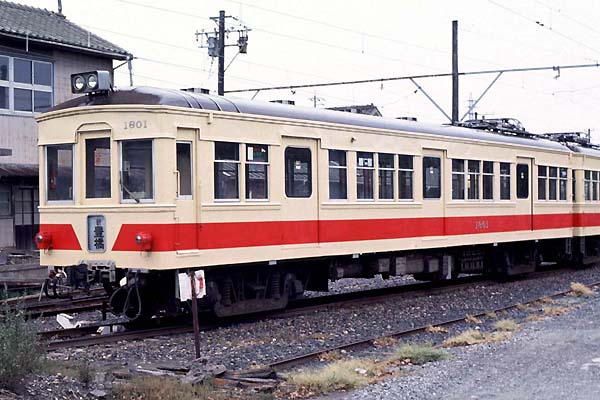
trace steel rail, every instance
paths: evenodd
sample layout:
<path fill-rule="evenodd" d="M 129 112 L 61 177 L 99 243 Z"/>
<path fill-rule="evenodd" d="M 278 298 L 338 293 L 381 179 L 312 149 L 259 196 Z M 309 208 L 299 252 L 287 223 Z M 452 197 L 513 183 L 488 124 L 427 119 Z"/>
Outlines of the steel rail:
<path fill-rule="evenodd" d="M 467 317 L 471 316 L 476 318 L 483 317 L 490 313 L 497 313 L 514 309 L 522 305 L 531 304 L 539 301 L 545 298 L 554 298 L 564 296 L 571 292 L 571 289 L 555 292 L 548 295 L 538 296 L 529 300 L 491 309 L 475 314 L 467 314 L 457 318 L 453 318 L 413 328 L 399 330 L 388 334 L 375 336 L 365 339 L 351 342 L 335 346 L 331 346 L 324 349 L 279 360 L 269 364 L 269 367 L 277 371 L 285 370 L 296 366 L 306 364 L 318 360 L 320 356 L 331 351 L 342 350 L 359 350 L 371 347 L 375 341 L 385 338 L 400 338 L 424 332 L 431 326 L 436 327 L 442 327 L 464 322 Z M 587 285 L 595 287 L 600 285 L 600 281 Z"/>

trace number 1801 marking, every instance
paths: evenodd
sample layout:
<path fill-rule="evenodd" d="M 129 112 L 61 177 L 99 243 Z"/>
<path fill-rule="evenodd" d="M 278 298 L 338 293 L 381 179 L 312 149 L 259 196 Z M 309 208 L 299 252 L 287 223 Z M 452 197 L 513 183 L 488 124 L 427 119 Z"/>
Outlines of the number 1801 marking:
<path fill-rule="evenodd" d="M 143 129 L 147 128 L 147 124 L 146 120 L 131 120 L 127 121 L 124 121 L 124 130 L 133 129 Z"/>

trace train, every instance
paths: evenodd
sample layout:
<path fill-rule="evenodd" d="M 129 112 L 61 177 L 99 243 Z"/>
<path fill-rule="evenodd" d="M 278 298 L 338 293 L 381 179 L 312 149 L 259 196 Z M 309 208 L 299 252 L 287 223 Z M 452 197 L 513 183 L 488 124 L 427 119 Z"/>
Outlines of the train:
<path fill-rule="evenodd" d="M 542 265 L 561 264 L 582 265 L 600 259 L 600 149 L 580 134 L 533 135 L 508 120 L 477 120 L 463 126 L 441 125 L 150 87 L 98 88 L 105 73 L 73 76 L 74 92 L 83 88 L 91 75 L 93 89 L 38 116 L 40 175 L 40 231 L 35 238 L 42 262 L 50 271 L 49 287 L 84 286 L 99 282 L 108 290 L 112 312 L 134 319 L 173 314 L 190 308 L 190 271 L 203 295 L 196 304 L 222 317 L 283 308 L 306 291 L 327 291 L 330 280 L 359 277 L 411 275 L 420 280 L 452 279 L 460 274 L 491 274 L 507 276 L 531 272 Z"/>

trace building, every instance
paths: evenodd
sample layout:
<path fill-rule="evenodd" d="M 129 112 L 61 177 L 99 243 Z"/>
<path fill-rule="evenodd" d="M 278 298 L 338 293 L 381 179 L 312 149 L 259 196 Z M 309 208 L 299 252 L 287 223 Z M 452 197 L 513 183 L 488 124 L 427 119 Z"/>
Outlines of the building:
<path fill-rule="evenodd" d="M 113 61 L 132 59 L 131 55 L 125 50 L 99 37 L 68 20 L 61 12 L 55 12 L 0 0 L 0 149 L 11 149 L 13 154 L 0 157 L 0 247 L 16 247 L 22 249 L 34 248 L 33 237 L 39 228 L 39 220 L 37 210 L 39 197 L 38 188 L 38 159 L 36 115 L 49 109 L 54 105 L 71 98 L 70 77 L 72 73 L 94 70 L 113 70 Z"/>
<path fill-rule="evenodd" d="M 326 109 L 337 111 L 348 112 L 352 113 L 368 115 L 381 117 L 382 115 L 381 113 L 375 105 L 371 103 L 367 105 L 354 105 L 350 106 L 332 107 Z"/>

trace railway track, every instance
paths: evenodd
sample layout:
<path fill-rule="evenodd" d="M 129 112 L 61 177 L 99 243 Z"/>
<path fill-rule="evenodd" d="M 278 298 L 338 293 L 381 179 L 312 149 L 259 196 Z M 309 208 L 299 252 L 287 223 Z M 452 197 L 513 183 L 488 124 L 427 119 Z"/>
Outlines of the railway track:
<path fill-rule="evenodd" d="M 534 297 L 529 300 L 487 310 L 474 314 L 470 313 L 459 317 L 435 322 L 413 328 L 401 330 L 387 334 L 375 336 L 361 340 L 328 347 L 324 349 L 279 360 L 270 364 L 269 367 L 277 371 L 281 371 L 316 361 L 326 353 L 333 351 L 350 350 L 354 351 L 366 349 L 374 346 L 374 342 L 386 338 L 392 338 L 397 339 L 424 332 L 431 326 L 436 327 L 445 327 L 464 322 L 467 317 L 483 318 L 490 313 L 498 313 L 511 310 L 523 305 L 527 305 L 541 301 L 546 298 L 558 298 L 566 295 L 573 291 L 569 288 L 568 290 L 558 291 L 548 295 L 538 296 Z M 600 281 L 597 281 L 587 286 L 596 287 L 600 286 Z"/>
<path fill-rule="evenodd" d="M 39 300 L 38 296 L 13 299 L 3 302 L 9 311 L 21 310 L 26 313 L 28 318 L 36 318 L 42 316 L 50 316 L 62 313 L 71 313 L 78 312 L 101 309 L 103 305 L 108 299 L 103 289 L 93 289 L 87 293 L 81 292 L 75 293 L 74 297 L 66 299 L 47 299 Z"/>
<path fill-rule="evenodd" d="M 472 276 L 449 281 L 419 283 L 337 294 L 302 298 L 296 300 L 285 310 L 217 320 L 206 313 L 200 318 L 201 324 L 200 329 L 204 332 L 239 323 L 252 322 L 268 319 L 288 318 L 326 308 L 339 308 L 357 305 L 364 305 L 394 298 L 401 298 L 407 296 L 420 296 L 440 294 L 444 292 L 458 290 L 476 285 L 488 284 L 497 285 L 495 281 L 484 279 L 480 276 Z M 136 328 L 127 323 L 117 323 L 113 324 L 101 323 L 78 328 L 43 332 L 39 333 L 40 337 L 47 342 L 48 352 L 62 348 L 79 347 L 106 344 L 122 341 L 143 339 L 153 337 L 192 333 L 193 329 L 191 325 L 183 323 L 179 320 L 163 320 L 158 322 L 163 326 L 154 326 L 141 329 Z M 526 279 L 534 279 L 551 274 L 568 273 L 564 270 L 554 270 L 545 272 L 539 272 Z M 106 330 L 114 329 L 115 333 L 97 334 L 98 329 L 106 326 Z M 117 325 L 124 327 L 126 331 L 118 331 Z"/>

